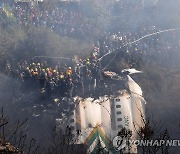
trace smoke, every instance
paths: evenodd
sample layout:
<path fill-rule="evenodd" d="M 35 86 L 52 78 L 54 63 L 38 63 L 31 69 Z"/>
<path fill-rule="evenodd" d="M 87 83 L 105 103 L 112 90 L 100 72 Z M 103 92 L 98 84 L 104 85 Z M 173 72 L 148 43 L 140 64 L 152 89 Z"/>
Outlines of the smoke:
<path fill-rule="evenodd" d="M 169 128 L 173 137 L 177 136 L 176 132 L 179 132 L 179 122 L 180 116 L 179 112 L 180 108 L 179 101 L 179 86 L 178 82 L 180 74 L 179 65 L 180 67 L 180 34 L 179 30 L 175 30 L 177 31 L 164 33 L 160 34 L 155 37 L 151 36 L 149 38 L 141 40 L 139 43 L 141 46 L 145 41 L 148 46 L 151 39 L 157 39 L 153 45 L 153 47 L 157 44 L 157 49 L 153 55 L 149 55 L 149 57 L 146 57 L 145 64 L 141 69 L 143 70 L 144 74 L 144 78 L 140 77 L 138 82 L 142 85 L 144 94 L 147 101 L 147 107 L 149 112 L 148 116 L 153 116 L 155 120 L 164 122 L 163 128 Z M 148 31 L 148 27 L 154 27 L 154 31 L 159 31 L 167 29 L 176 28 L 180 27 L 180 0 L 174 0 L 170 1 L 166 0 L 139 0 L 133 1 L 127 0 L 125 1 L 117 1 L 111 4 L 110 5 L 111 10 L 107 10 L 107 15 L 110 11 L 110 14 L 111 19 L 106 21 L 106 23 L 104 26 L 106 31 L 117 32 L 136 32 L 140 29 L 138 28 L 145 27 Z M 152 51 L 151 46 L 146 52 L 147 54 Z M 140 35 L 140 37 L 136 36 L 137 37 L 133 40 L 137 40 L 144 35 Z M 146 35 L 150 35 L 147 32 Z M 117 59 L 113 61 L 119 61 Z M 115 21 L 114 16 L 116 16 Z M 110 62 L 108 60 L 107 64 Z"/>
<path fill-rule="evenodd" d="M 90 32 L 86 37 L 92 33 L 94 34 L 94 42 L 100 38 L 103 31 L 110 32 L 120 32 L 122 33 L 139 31 L 142 27 L 149 28 L 149 26 L 158 31 L 166 29 L 176 28 L 180 27 L 180 0 L 126 0 L 108 1 L 100 0 L 98 1 L 82 1 L 77 9 L 90 19 L 92 23 L 91 25 L 84 22 L 84 27 L 88 27 L 85 29 L 90 29 Z M 180 115 L 179 112 L 180 107 L 179 102 L 179 94 L 180 86 L 178 85 L 180 73 L 180 55 L 179 51 L 180 47 L 180 32 L 174 31 L 176 32 L 170 32 L 158 35 L 158 40 L 155 41 L 159 47 L 153 57 L 146 57 L 146 63 L 142 68 L 143 72 L 145 73 L 144 78 L 139 78 L 139 83 L 142 85 L 145 97 L 147 101 L 149 111 L 156 119 L 164 122 L 168 128 L 170 128 L 173 133 L 178 132 Z M 22 82 L 16 78 L 12 77 L 1 72 L 0 77 L 0 105 L 5 108 L 5 113 L 12 121 L 29 117 L 31 136 L 42 139 L 43 141 L 44 134 L 48 135 L 55 123 L 55 116 L 49 112 L 44 111 L 45 107 L 44 101 L 39 101 L 42 99 L 38 92 L 27 92 L 21 94 Z M 66 43 L 63 38 L 60 43 L 60 38 L 49 34 L 51 36 L 42 44 L 45 35 L 36 38 L 38 39 L 34 41 L 34 37 L 31 39 L 37 44 L 34 49 L 27 38 L 27 42 L 29 45 L 30 52 L 26 52 L 26 53 L 27 57 L 32 54 L 47 52 L 49 56 L 54 52 L 53 56 L 60 56 L 59 51 L 62 47 L 64 53 L 67 55 L 71 55 L 74 50 L 78 50 L 77 45 L 79 48 L 79 41 L 75 42 L 71 39 L 71 43 Z M 24 52 L 28 48 L 26 46 L 16 54 L 15 60 L 20 58 L 25 52 Z M 140 44 L 145 41 L 149 45 L 148 40 L 154 38 L 149 37 L 138 44 Z M 81 53 L 89 47 L 83 46 L 85 43 L 83 42 Z M 132 40 L 140 38 L 138 36 L 134 36 Z M 72 46 L 67 52 L 67 50 L 71 45 Z M 28 89 L 28 87 L 23 87 L 24 89 Z M 36 35 L 40 35 L 35 31 Z M 168 52 L 165 48 L 169 48 Z M 20 44 L 23 46 L 24 42 Z M 140 33 L 139 35 L 143 37 Z"/>
<path fill-rule="evenodd" d="M 137 0 L 133 1 L 129 0 L 124 0 L 120 1 L 115 1 L 109 2 L 99 1 L 96 4 L 101 12 L 103 12 L 106 16 L 107 17 L 102 16 L 107 20 L 99 24 L 102 24 L 105 29 L 103 30 L 112 30 L 116 29 L 120 31 L 123 31 L 127 29 L 131 31 L 134 30 L 142 26 L 154 26 L 161 29 L 160 30 L 180 27 L 180 16 L 179 18 L 180 11 L 179 9 L 180 5 L 180 1 L 176 0 L 172 0 L 170 3 L 168 0 Z"/>
<path fill-rule="evenodd" d="M 32 92 L 26 91 L 26 92 L 22 89 L 29 89 L 29 87 L 25 86 L 24 88 L 24 84 L 21 80 L 16 77 L 12 77 L 6 74 L 2 73 L 0 75 L 0 107 L 2 107 L 4 111 L 4 115 L 7 120 L 8 118 L 8 126 L 6 130 L 5 128 L 5 133 L 8 133 L 8 129 L 10 128 L 14 128 L 17 121 L 22 121 L 26 119 L 27 117 L 28 121 L 28 130 L 27 134 L 28 139 L 32 138 L 32 137 L 36 139 L 38 143 L 42 142 L 45 138 L 51 134 L 53 129 L 55 125 L 55 120 L 53 114 L 52 114 L 48 112 L 42 112 L 45 108 L 42 104 L 42 100 L 40 101 L 41 97 L 39 93 L 36 91 Z M 37 116 L 40 112 L 40 117 L 35 116 Z"/>

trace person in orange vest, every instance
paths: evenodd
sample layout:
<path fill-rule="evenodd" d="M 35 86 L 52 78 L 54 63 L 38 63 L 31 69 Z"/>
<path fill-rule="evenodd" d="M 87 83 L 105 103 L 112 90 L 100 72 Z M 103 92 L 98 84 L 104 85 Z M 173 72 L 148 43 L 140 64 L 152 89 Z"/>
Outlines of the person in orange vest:
<path fill-rule="evenodd" d="M 66 76 L 69 77 L 72 75 L 72 68 L 70 66 L 66 72 Z"/>

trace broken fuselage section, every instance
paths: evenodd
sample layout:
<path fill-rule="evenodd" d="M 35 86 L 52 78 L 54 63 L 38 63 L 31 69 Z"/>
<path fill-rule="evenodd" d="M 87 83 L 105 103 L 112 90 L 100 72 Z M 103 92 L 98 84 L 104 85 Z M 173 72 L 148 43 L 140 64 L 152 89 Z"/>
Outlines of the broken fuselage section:
<path fill-rule="evenodd" d="M 86 145 L 87 151 L 89 153 L 94 153 L 97 149 L 97 145 L 101 147 L 104 151 L 113 153 L 114 149 L 112 144 L 113 140 L 119 133 L 122 129 L 131 130 L 131 139 L 138 139 L 138 135 L 137 131 L 144 125 L 145 115 L 145 105 L 146 103 L 142 95 L 142 91 L 139 85 L 127 74 L 124 78 L 118 77 L 110 80 L 116 80 L 116 87 L 118 87 L 117 80 L 121 83 L 119 90 L 116 90 L 113 95 L 107 95 L 101 96 L 97 99 L 89 97 L 88 98 L 74 97 L 74 101 L 70 103 L 74 105 L 74 109 L 70 112 L 68 117 L 67 117 L 62 120 L 57 118 L 56 125 L 64 131 L 67 125 L 68 125 L 72 131 L 72 135 L 75 140 L 75 144 L 82 144 Z M 129 152 L 133 153 L 137 153 L 137 147 L 131 146 L 131 150 Z"/>

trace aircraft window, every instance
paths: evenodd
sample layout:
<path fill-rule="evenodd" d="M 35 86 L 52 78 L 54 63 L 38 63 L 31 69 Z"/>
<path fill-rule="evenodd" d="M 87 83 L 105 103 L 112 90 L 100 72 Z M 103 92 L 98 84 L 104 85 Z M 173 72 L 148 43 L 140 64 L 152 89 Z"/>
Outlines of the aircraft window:
<path fill-rule="evenodd" d="M 116 105 L 116 108 L 121 108 L 121 105 Z"/>
<path fill-rule="evenodd" d="M 120 99 L 115 99 L 115 101 L 120 102 Z"/>
<path fill-rule="evenodd" d="M 119 130 L 120 129 L 124 127 L 122 125 L 118 125 Z"/>
<path fill-rule="evenodd" d="M 122 121 L 122 118 L 118 118 L 117 121 Z"/>
<path fill-rule="evenodd" d="M 121 113 L 121 111 L 117 111 L 117 115 L 120 115 Z"/>
<path fill-rule="evenodd" d="M 74 121 L 74 119 L 72 119 L 71 118 L 70 123 L 73 123 Z"/>

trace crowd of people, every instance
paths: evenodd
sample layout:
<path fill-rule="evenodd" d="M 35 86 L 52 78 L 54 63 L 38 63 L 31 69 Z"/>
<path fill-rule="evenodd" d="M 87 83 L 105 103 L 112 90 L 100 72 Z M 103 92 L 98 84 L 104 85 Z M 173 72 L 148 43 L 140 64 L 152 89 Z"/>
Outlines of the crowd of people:
<path fill-rule="evenodd" d="M 169 55 L 172 50 L 176 50 L 178 48 L 176 40 L 177 36 L 173 31 L 172 36 L 170 40 L 165 37 L 160 37 L 156 35 L 150 38 L 139 43 L 131 43 L 142 36 L 153 33 L 158 30 L 153 26 L 150 27 L 141 29 L 140 31 L 124 33 L 122 32 L 113 33 L 107 32 L 103 33 L 101 40 L 97 42 L 97 45 L 91 53 L 89 57 L 84 59 L 85 60 L 80 59 L 73 62 L 73 65 L 63 63 L 56 65 L 52 65 L 46 61 L 24 61 L 18 64 L 18 65 L 15 69 L 8 61 L 6 67 L 7 73 L 13 77 L 15 77 L 23 83 L 23 89 L 38 90 L 42 93 L 47 94 L 48 98 L 51 94 L 52 96 L 65 97 L 71 98 L 74 96 L 89 97 L 87 96 L 95 97 L 96 95 L 99 96 L 106 90 L 113 91 L 110 89 L 112 86 L 106 84 L 103 72 L 102 64 L 99 58 L 107 53 L 116 52 L 118 53 L 115 60 L 119 62 L 123 59 L 125 60 L 128 67 L 135 68 L 140 68 L 143 64 L 144 60 L 153 56 L 157 57 L 159 53 L 159 55 Z"/>
<path fill-rule="evenodd" d="M 24 61 L 20 63 L 15 67 L 19 69 L 16 69 L 12 66 L 11 66 L 10 62 L 7 62 L 6 67 L 6 71 L 9 76 L 11 76 L 22 82 L 22 87 L 24 90 L 22 91 L 29 90 L 33 90 L 37 91 L 37 90 L 48 95 L 49 96 L 67 97 L 71 98 L 76 95 L 84 97 L 89 96 L 95 95 L 97 89 L 101 87 L 98 87 L 103 84 L 103 80 L 102 77 L 103 73 L 100 62 L 98 60 L 99 51 L 98 48 L 95 48 L 95 51 L 87 58 L 83 60 L 81 59 L 75 62 L 74 61 L 72 66 L 69 66 L 65 64 L 59 64 L 54 66 L 47 63 L 47 61 L 40 62 L 36 61 L 31 62 L 31 63 L 27 61 Z"/>
<path fill-rule="evenodd" d="M 100 50 L 101 56 L 102 56 L 108 53 L 114 52 L 119 53 L 116 57 L 120 60 L 125 60 L 127 64 L 131 67 L 139 68 L 145 64 L 143 63 L 146 63 L 148 59 L 151 60 L 156 60 L 160 59 L 165 61 L 172 56 L 172 52 L 177 52 L 179 47 L 178 42 L 178 33 L 174 31 L 159 35 L 155 34 L 162 30 L 160 28 L 155 26 L 156 25 L 152 25 L 148 27 L 143 26 L 139 28 L 134 31 L 132 30 L 126 31 L 104 32 L 100 40 L 99 39 Z M 143 39 L 143 38 L 147 36 L 147 38 Z"/>
<path fill-rule="evenodd" d="M 32 6 L 30 2 L 13 2 L 15 3 L 11 3 L 11 4 L 8 11 L 7 12 L 9 11 L 16 20 L 19 26 L 24 27 L 32 25 L 38 27 L 42 27 L 47 28 L 59 34 L 63 35 L 78 36 L 82 36 L 90 34 L 91 29 L 90 28 L 88 22 L 86 22 L 86 16 L 79 10 L 78 9 L 78 3 L 68 2 L 67 3 L 69 4 L 63 5 L 63 2 L 59 3 L 58 2 L 56 7 L 48 8 L 44 6 L 43 2 L 39 2 L 38 4 L 33 5 Z"/>
<path fill-rule="evenodd" d="M 45 7 L 45 2 L 39 2 L 32 5 L 30 2 L 17 2 L 12 0 L 11 2 L 5 1 L 6 4 L 10 5 L 10 10 L 9 10 L 15 18 L 18 24 L 23 27 L 24 26 L 33 25 L 39 27 L 43 27 L 48 28 L 55 32 L 57 32 L 60 34 L 67 35 L 84 36 L 89 35 L 93 32 L 95 27 L 92 23 L 93 18 L 89 17 L 85 13 L 82 8 L 81 4 L 77 2 L 60 2 L 55 5 L 57 6 L 49 7 Z M 113 18 L 109 21 L 114 25 L 111 25 L 111 28 L 115 26 L 117 22 L 120 22 L 121 26 L 127 27 L 131 24 L 136 24 L 134 23 L 139 21 L 137 20 L 125 20 L 129 18 L 133 18 L 129 16 L 135 15 L 133 16 L 138 16 L 143 9 L 143 4 L 136 1 L 132 2 L 128 0 L 129 1 L 119 1 L 117 2 L 113 1 L 106 4 L 105 7 L 109 8 L 111 13 L 110 13 Z M 115 15 L 118 18 L 114 18 Z M 92 9 L 94 9 L 93 6 Z M 97 23 L 96 26 L 98 26 Z M 127 12 L 132 12 L 130 13 Z M 98 15 L 97 13 L 96 16 Z"/>
<path fill-rule="evenodd" d="M 140 67 L 143 62 L 143 58 L 145 58 L 145 56 L 148 56 L 153 53 L 151 52 L 146 52 L 148 51 L 152 49 L 154 49 L 151 51 L 155 51 L 157 48 L 159 38 L 160 37 L 156 35 L 151 37 L 151 38 L 144 41 L 140 43 L 139 42 L 131 43 L 146 35 L 151 34 L 158 31 L 155 26 L 152 26 L 148 27 L 143 27 L 136 31 L 122 32 L 121 31 L 115 32 L 104 32 L 101 39 L 100 40 L 100 47 L 102 57 L 104 54 L 114 52 L 119 52 L 121 57 L 129 64 L 133 67 Z"/>
<path fill-rule="evenodd" d="M 23 85 L 32 87 L 33 82 L 33 89 L 38 89 L 48 94 L 59 95 L 71 97 L 77 95 L 81 95 L 86 97 L 86 94 L 91 95 L 95 94 L 98 86 L 102 83 L 103 84 L 101 63 L 98 58 L 108 53 L 114 52 L 119 53 L 116 57 L 120 60 L 125 60 L 129 67 L 133 67 L 137 68 L 144 64 L 142 63 L 150 57 L 155 58 L 159 55 L 169 55 L 172 49 L 176 50 L 178 48 L 177 44 L 177 36 L 175 32 L 170 32 L 171 37 L 169 38 L 165 35 L 150 35 L 149 39 L 144 39 L 140 42 L 136 40 L 149 34 L 154 33 L 162 29 L 153 23 L 143 24 L 139 25 L 133 20 L 128 20 L 129 15 L 128 10 L 133 10 L 133 13 L 136 15 L 143 10 L 143 5 L 138 3 L 130 6 L 128 2 L 122 1 L 115 5 L 114 3 L 113 10 L 116 17 L 110 21 L 119 19 L 117 30 L 115 27 L 108 31 L 101 32 L 101 36 L 99 40 L 97 40 L 97 50 L 93 52 L 90 57 L 79 61 L 70 66 L 62 64 L 63 65 L 51 66 L 44 62 L 36 61 L 23 62 L 18 65 L 18 69 L 11 69 L 10 63 L 7 65 L 7 69 L 10 74 L 19 78 L 22 82 L 27 83 Z M 39 5 L 35 7 L 25 6 L 18 3 L 11 3 L 12 11 L 19 24 L 23 26 L 30 24 L 37 26 L 43 26 L 51 29 L 54 31 L 58 31 L 62 34 L 66 35 L 76 33 L 79 35 L 87 32 L 91 33 L 91 30 L 84 28 L 86 22 L 84 21 L 85 17 L 78 9 L 70 7 L 70 9 L 67 7 L 58 6 L 52 9 L 44 9 Z M 119 9 L 122 13 L 117 12 Z M 131 25 L 127 22 L 132 22 Z M 135 26 L 132 26 L 134 21 Z M 119 26 L 120 21 L 121 26 Z"/>

